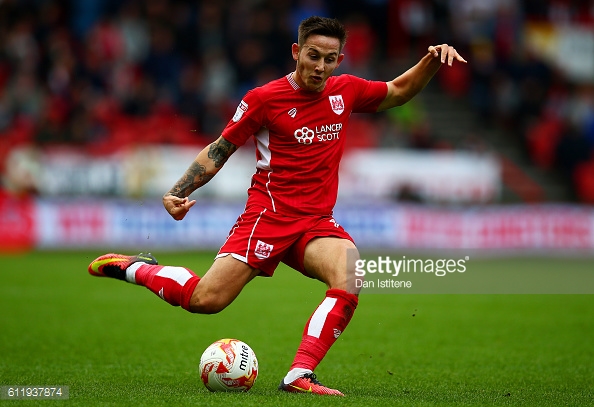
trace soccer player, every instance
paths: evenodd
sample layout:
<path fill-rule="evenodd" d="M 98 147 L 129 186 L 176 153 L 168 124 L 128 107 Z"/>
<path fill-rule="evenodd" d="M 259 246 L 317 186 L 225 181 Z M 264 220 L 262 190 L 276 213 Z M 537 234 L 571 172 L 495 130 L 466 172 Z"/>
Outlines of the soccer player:
<path fill-rule="evenodd" d="M 201 278 L 185 267 L 161 266 L 151 254 L 128 255 L 106 254 L 93 261 L 88 268 L 89 274 L 116 278 L 144 286 L 169 303 L 195 313 L 211 314 L 221 311 L 235 299 L 246 284 L 258 275 L 272 276 L 279 263 L 283 262 L 305 275 L 325 283 L 328 288 L 325 297 L 306 323 L 301 342 L 289 371 L 278 386 L 281 391 L 343 396 L 342 392 L 322 385 L 317 379 L 313 371 L 348 324 L 358 304 L 358 290 L 347 283 L 348 269 L 353 269 L 359 255 L 353 239 L 333 218 L 332 213 L 337 196 L 339 163 L 344 149 L 347 125 L 351 113 L 381 111 L 404 104 L 423 89 L 442 64 L 452 65 L 454 61 L 467 62 L 448 44 L 429 46 L 427 54 L 413 67 L 389 82 L 371 81 L 349 75 L 331 76 L 344 58 L 342 51 L 348 34 L 338 20 L 314 16 L 303 20 L 298 29 L 298 43 L 292 44 L 292 55 L 297 64 L 294 72 L 247 92 L 219 138 L 201 151 L 182 177 L 163 198 L 164 207 L 175 220 L 182 220 L 197 201 L 188 198 L 191 193 L 211 180 L 240 146 L 252 138 L 256 146 L 256 167 L 244 212 L 240 215 L 208 271 Z"/>

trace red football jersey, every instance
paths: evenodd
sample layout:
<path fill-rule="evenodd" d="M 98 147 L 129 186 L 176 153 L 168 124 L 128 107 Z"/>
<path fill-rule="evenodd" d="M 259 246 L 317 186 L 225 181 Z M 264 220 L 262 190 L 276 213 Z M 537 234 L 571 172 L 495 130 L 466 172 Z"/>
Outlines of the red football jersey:
<path fill-rule="evenodd" d="M 258 205 L 282 214 L 305 214 L 326 215 L 331 214 L 337 198 L 339 165 L 344 149 L 347 125 L 352 112 L 375 112 L 387 93 L 387 83 L 366 80 L 350 75 L 341 75 L 328 78 L 323 92 L 312 92 L 301 89 L 290 74 L 248 92 L 240 103 L 235 114 L 222 133 L 223 138 L 240 147 L 253 135 L 256 146 L 256 171 L 252 178 L 252 185 L 249 189 L 247 206 Z"/>

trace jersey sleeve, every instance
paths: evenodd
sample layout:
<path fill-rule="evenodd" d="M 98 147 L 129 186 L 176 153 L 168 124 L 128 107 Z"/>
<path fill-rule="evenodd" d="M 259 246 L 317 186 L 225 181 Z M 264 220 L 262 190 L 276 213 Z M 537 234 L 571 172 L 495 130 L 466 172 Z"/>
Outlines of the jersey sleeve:
<path fill-rule="evenodd" d="M 358 113 L 372 113 L 376 112 L 379 106 L 386 97 L 388 89 L 386 82 L 366 80 L 352 75 L 348 75 L 349 78 L 354 87 L 356 96 L 353 108 L 353 112 Z"/>
<path fill-rule="evenodd" d="M 265 124 L 265 119 L 264 106 L 258 94 L 257 89 L 254 89 L 247 92 L 239 104 L 235 113 L 222 132 L 222 136 L 228 141 L 237 146 L 241 146 L 253 135 L 259 131 Z"/>

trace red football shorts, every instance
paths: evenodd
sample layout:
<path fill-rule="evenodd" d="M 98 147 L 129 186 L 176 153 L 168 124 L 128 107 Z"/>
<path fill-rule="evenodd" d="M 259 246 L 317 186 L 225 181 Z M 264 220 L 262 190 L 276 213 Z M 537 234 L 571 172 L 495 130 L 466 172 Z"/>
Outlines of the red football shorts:
<path fill-rule="evenodd" d="M 354 242 L 351 236 L 336 222 L 332 216 L 320 216 L 306 215 L 299 217 L 285 216 L 260 207 L 250 207 L 238 218 L 236 223 L 231 230 L 227 239 L 217 255 L 217 258 L 230 255 L 261 271 L 264 276 L 272 276 L 279 263 L 282 262 L 308 276 L 303 264 L 305 248 L 309 241 L 317 237 L 335 237 L 347 239 Z"/>

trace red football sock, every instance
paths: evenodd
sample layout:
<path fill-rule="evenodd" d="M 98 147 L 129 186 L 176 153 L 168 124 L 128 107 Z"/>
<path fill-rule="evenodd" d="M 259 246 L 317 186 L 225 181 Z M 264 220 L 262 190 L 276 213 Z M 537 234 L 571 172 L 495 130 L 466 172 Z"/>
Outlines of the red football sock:
<path fill-rule="evenodd" d="M 170 304 L 176 306 L 182 306 L 183 309 L 189 310 L 191 296 L 200 279 L 195 273 L 188 269 L 183 267 L 152 265 L 141 263 L 135 263 L 139 265 L 135 272 L 134 279 L 136 284 L 144 286 Z"/>
<path fill-rule="evenodd" d="M 358 296 L 339 289 L 328 289 L 324 301 L 319 305 L 306 324 L 301 342 L 291 368 L 303 368 L 313 371 L 321 361 L 334 343 L 349 323 L 358 303 Z"/>

